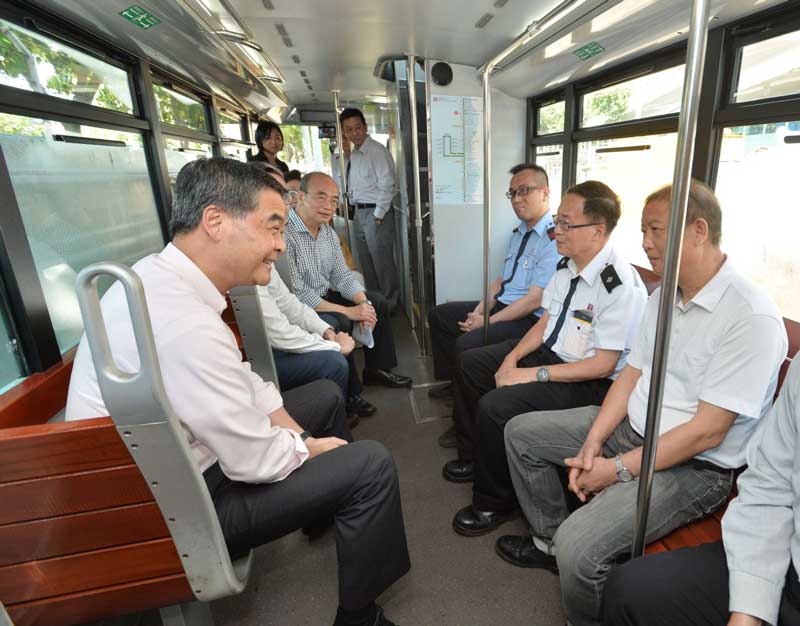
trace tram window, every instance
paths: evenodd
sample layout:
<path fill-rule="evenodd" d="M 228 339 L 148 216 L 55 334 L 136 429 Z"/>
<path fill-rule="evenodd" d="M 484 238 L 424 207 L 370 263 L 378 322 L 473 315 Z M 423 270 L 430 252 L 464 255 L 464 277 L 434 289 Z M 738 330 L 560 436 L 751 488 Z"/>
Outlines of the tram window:
<path fill-rule="evenodd" d="M 739 75 L 733 101 L 739 103 L 800 93 L 800 67 L 796 61 L 800 56 L 800 30 L 742 47 Z"/>
<path fill-rule="evenodd" d="M 248 153 L 248 146 L 240 144 L 230 144 L 224 143 L 222 146 L 222 152 L 225 157 L 245 162 L 247 161 Z"/>
<path fill-rule="evenodd" d="M 641 246 L 641 215 L 645 198 L 656 189 L 672 181 L 677 140 L 676 133 L 584 142 L 578 144 L 577 183 L 592 179 L 606 183 L 619 195 L 622 205 L 622 215 L 613 235 L 615 244 L 627 261 L 648 268 L 649 264 Z"/>
<path fill-rule="evenodd" d="M 536 134 L 541 135 L 560 133 L 564 131 L 565 109 L 565 103 L 564 100 L 539 107 L 538 112 L 538 118 Z"/>
<path fill-rule="evenodd" d="M 221 111 L 217 111 L 217 115 L 219 124 L 221 136 L 225 138 L 239 141 L 243 141 L 241 121 L 239 117 L 235 114 L 231 114 Z"/>
<path fill-rule="evenodd" d="M 208 128 L 204 104 L 199 100 L 154 83 L 154 91 L 158 107 L 160 120 L 165 123 L 207 132 Z"/>
<path fill-rule="evenodd" d="M 787 142 L 789 136 L 800 142 L 800 122 L 788 122 L 729 128 L 724 128 L 719 167 L 715 189 L 723 208 L 723 248 L 736 254 L 733 258 L 738 269 L 751 280 L 765 287 L 776 302 L 785 317 L 800 321 L 800 253 L 797 246 L 800 223 L 794 179 L 800 169 L 800 143 Z"/>
<path fill-rule="evenodd" d="M 128 113 L 134 112 L 127 72 L 123 69 L 116 67 L 54 40 L 0 19 L 0 84 L 112 110 Z"/>
<path fill-rule="evenodd" d="M 675 113 L 679 112 L 684 76 L 684 66 L 680 65 L 585 94 L 581 99 L 581 127 L 591 127 Z"/>
<path fill-rule="evenodd" d="M 172 137 L 165 137 L 165 153 L 170 182 L 174 193 L 174 186 L 176 178 L 181 168 L 188 162 L 201 158 L 208 158 L 212 157 L 212 148 L 210 144 Z"/>
<path fill-rule="evenodd" d="M 546 170 L 548 175 L 551 198 L 551 207 L 556 210 L 561 194 L 563 159 L 563 145 L 543 145 L 536 148 L 535 162 Z"/>
<path fill-rule="evenodd" d="M 0 395 L 23 379 L 26 369 L 23 362 L 20 347 L 11 320 L 9 310 L 2 291 L 0 291 Z"/>
<path fill-rule="evenodd" d="M 60 349 L 65 352 L 77 343 L 82 333 L 81 317 L 75 293 L 75 275 L 89 263 L 108 260 L 131 264 L 146 254 L 160 250 L 163 242 L 141 135 L 134 133 L 11 115 L 0 114 L 0 136 L 14 191 Z"/>

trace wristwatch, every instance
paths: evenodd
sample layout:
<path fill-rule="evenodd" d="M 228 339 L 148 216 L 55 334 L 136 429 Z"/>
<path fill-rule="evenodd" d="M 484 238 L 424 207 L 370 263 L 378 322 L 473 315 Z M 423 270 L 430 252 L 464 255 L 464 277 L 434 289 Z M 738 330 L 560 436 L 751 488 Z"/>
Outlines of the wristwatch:
<path fill-rule="evenodd" d="M 306 430 L 304 430 L 300 435 L 301 440 L 304 442 L 310 437 L 312 436 L 310 432 Z"/>
<path fill-rule="evenodd" d="M 537 372 L 536 377 L 537 382 L 544 383 L 548 382 L 550 379 L 550 373 L 547 367 L 542 366 L 538 368 Z"/>
<path fill-rule="evenodd" d="M 358 303 L 358 305 L 365 304 L 372 306 L 373 306 L 373 303 L 368 299 L 366 299 Z"/>
<path fill-rule="evenodd" d="M 633 476 L 629 469 L 625 467 L 622 461 L 622 456 L 618 454 L 614 459 L 616 468 L 616 473 L 619 481 L 624 483 L 632 481 L 634 477 Z"/>

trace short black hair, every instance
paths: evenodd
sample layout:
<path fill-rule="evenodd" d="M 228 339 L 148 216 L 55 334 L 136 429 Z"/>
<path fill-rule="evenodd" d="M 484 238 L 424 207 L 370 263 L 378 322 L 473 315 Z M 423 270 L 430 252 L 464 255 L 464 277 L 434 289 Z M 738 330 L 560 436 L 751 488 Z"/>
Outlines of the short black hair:
<path fill-rule="evenodd" d="M 263 149 L 263 143 L 271 134 L 273 129 L 277 129 L 280 134 L 282 139 L 284 139 L 282 131 L 279 125 L 273 121 L 263 120 L 258 123 L 255 133 L 255 142 L 257 145 L 257 149 L 258 153 L 261 153 Z"/>
<path fill-rule="evenodd" d="M 509 170 L 509 174 L 514 176 L 523 171 L 528 170 L 534 171 L 543 177 L 546 185 L 549 187 L 549 178 L 547 173 L 545 169 L 537 164 L 524 162 L 516 165 Z"/>
<path fill-rule="evenodd" d="M 366 120 L 363 114 L 360 109 L 354 108 L 345 108 L 340 115 L 340 122 L 343 124 L 346 120 L 357 116 L 366 127 Z"/>
<path fill-rule="evenodd" d="M 576 185 L 568 189 L 567 193 L 576 194 L 584 199 L 583 214 L 593 220 L 602 220 L 606 227 L 606 234 L 610 235 L 616 226 L 621 216 L 621 203 L 617 194 L 607 185 L 599 181 L 589 180 Z"/>
<path fill-rule="evenodd" d="M 293 169 L 284 175 L 284 181 L 289 182 L 294 180 L 301 181 L 303 176 L 299 170 Z"/>
<path fill-rule="evenodd" d="M 188 163 L 181 168 L 176 180 L 169 230 L 172 238 L 177 235 L 193 231 L 200 223 L 204 209 L 211 205 L 216 205 L 234 217 L 240 218 L 256 209 L 259 194 L 265 190 L 272 190 L 282 195 L 283 191 L 279 183 L 265 173 L 264 168 L 255 167 L 251 164 L 228 158 L 217 157 L 197 159 Z"/>

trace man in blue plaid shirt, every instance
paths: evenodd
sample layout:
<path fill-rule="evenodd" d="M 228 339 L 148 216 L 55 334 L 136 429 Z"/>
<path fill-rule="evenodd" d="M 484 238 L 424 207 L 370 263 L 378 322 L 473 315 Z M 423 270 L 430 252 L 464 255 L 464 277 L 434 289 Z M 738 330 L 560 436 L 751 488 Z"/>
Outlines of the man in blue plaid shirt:
<path fill-rule="evenodd" d="M 377 384 L 389 387 L 409 387 L 412 379 L 391 371 L 397 364 L 395 346 L 390 324 L 388 303 L 383 295 L 376 291 L 368 291 L 357 281 L 345 262 L 338 236 L 329 224 L 338 205 L 338 188 L 332 177 L 320 172 L 311 172 L 302 179 L 295 210 L 291 211 L 286 230 L 287 254 L 296 297 L 316 311 L 336 331 L 352 332 L 354 323 L 371 328 L 375 347 L 365 350 L 364 384 Z"/>

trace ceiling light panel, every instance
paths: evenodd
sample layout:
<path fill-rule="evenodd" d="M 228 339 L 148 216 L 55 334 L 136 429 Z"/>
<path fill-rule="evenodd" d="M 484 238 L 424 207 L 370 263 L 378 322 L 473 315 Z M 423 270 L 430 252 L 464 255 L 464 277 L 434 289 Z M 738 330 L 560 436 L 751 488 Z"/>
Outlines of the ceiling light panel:
<path fill-rule="evenodd" d="M 493 14 L 489 13 L 485 13 L 475 24 L 475 28 L 479 29 L 484 28 L 493 17 Z"/>

